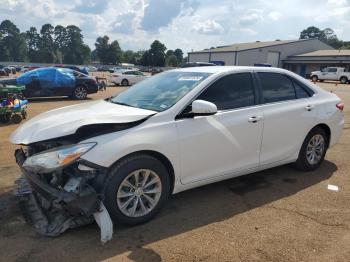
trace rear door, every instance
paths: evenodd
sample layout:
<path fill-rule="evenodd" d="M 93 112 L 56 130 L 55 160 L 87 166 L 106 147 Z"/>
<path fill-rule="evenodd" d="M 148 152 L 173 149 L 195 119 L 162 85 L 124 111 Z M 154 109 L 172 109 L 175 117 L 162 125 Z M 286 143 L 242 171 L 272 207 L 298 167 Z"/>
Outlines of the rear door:
<path fill-rule="evenodd" d="M 192 118 L 180 118 L 176 121 L 179 139 L 179 146 L 182 172 L 181 177 L 181 182 L 187 184 L 203 180 L 213 179 L 220 176 L 230 176 L 232 173 L 257 167 L 259 164 L 259 159 L 263 121 L 261 109 L 256 104 L 256 94 L 251 73 L 238 73 L 222 77 L 206 89 L 197 99 L 208 101 L 216 104 L 218 110 L 217 114 L 210 116 L 200 116 Z"/>
<path fill-rule="evenodd" d="M 259 72 L 257 75 L 259 80 L 262 93 L 262 107 L 264 118 L 264 124 L 262 145 L 260 159 L 260 164 L 263 165 L 285 160 L 298 153 L 301 144 L 309 131 L 314 125 L 316 114 L 315 106 L 310 98 L 312 90 L 306 88 L 303 84 L 292 78 L 283 74 L 267 72 Z"/>
<path fill-rule="evenodd" d="M 328 81 L 329 80 L 338 80 L 338 68 L 336 68 L 332 67 L 334 68 L 329 68 L 327 76 Z"/>
<path fill-rule="evenodd" d="M 139 71 L 135 71 L 135 83 L 139 82 L 145 79 L 146 77 L 143 73 Z"/>
<path fill-rule="evenodd" d="M 135 73 L 134 71 L 129 71 L 124 73 L 125 77 L 131 85 L 135 83 L 135 76 L 136 78 Z"/>

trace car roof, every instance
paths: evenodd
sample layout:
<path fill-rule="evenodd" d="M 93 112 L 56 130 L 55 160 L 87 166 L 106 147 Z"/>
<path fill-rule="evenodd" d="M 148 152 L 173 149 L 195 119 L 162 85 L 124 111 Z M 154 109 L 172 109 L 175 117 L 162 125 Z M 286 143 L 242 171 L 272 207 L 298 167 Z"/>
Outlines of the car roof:
<path fill-rule="evenodd" d="M 245 71 L 245 72 L 249 71 L 268 72 L 273 72 L 282 73 L 288 71 L 280 68 L 270 67 L 264 67 L 244 66 L 205 66 L 203 67 L 189 67 L 185 68 L 175 69 L 176 71 L 187 72 L 194 72 L 209 73 L 213 74 L 229 72 L 236 72 Z"/>

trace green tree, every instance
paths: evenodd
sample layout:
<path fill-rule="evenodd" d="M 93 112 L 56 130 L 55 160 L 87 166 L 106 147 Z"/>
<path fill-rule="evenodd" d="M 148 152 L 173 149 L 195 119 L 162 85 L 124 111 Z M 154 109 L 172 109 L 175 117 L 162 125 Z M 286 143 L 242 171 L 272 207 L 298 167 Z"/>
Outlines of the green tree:
<path fill-rule="evenodd" d="M 120 62 L 121 62 L 122 57 L 122 53 L 121 49 L 117 40 L 113 41 L 110 45 L 108 42 L 109 42 L 109 38 L 108 36 L 104 36 L 102 37 L 98 37 L 96 40 L 95 44 L 96 50 L 96 54 L 102 64 L 116 64 Z"/>
<path fill-rule="evenodd" d="M 3 20 L 0 25 L 0 60 L 5 61 L 25 61 L 27 56 L 27 48 L 25 40 L 25 34 L 21 34 L 19 29 L 9 20 Z"/>
<path fill-rule="evenodd" d="M 174 51 L 169 49 L 169 50 L 166 51 L 166 57 L 170 57 L 170 56 L 174 55 Z"/>
<path fill-rule="evenodd" d="M 165 61 L 166 53 L 165 55 L 166 47 L 166 46 L 159 41 L 157 40 L 155 40 L 151 45 L 150 49 L 148 51 L 144 52 L 141 60 L 141 64 L 145 66 L 163 66 L 165 65 Z"/>
<path fill-rule="evenodd" d="M 335 33 L 333 29 L 329 28 L 326 28 L 322 30 L 314 26 L 310 26 L 302 31 L 300 34 L 300 39 L 308 39 L 317 38 L 322 41 L 326 43 L 336 49 L 345 48 L 345 44 L 343 41 L 339 40 Z"/>
<path fill-rule="evenodd" d="M 90 59 L 90 54 L 91 50 L 83 41 L 83 37 L 81 33 L 81 29 L 74 25 L 70 25 L 65 28 L 66 29 L 61 31 L 62 35 L 61 36 L 65 42 L 60 48 L 60 49 L 63 54 L 63 62 L 69 64 L 82 64 L 87 63 Z"/>
<path fill-rule="evenodd" d="M 177 58 L 179 64 L 182 63 L 183 59 L 183 51 L 180 49 L 178 48 L 174 50 L 174 54 Z"/>
<path fill-rule="evenodd" d="M 35 27 L 29 27 L 31 28 L 27 31 L 26 32 L 26 37 L 25 35 L 28 52 L 29 61 L 34 62 L 40 62 L 40 56 L 39 52 L 40 44 L 40 36 Z"/>
<path fill-rule="evenodd" d="M 167 64 L 168 66 L 177 67 L 179 64 L 178 58 L 174 55 L 170 55 L 172 56 L 167 57 Z"/>
<path fill-rule="evenodd" d="M 159 41 L 157 40 L 155 40 L 151 45 L 151 47 L 149 51 L 151 56 L 151 65 L 154 66 L 164 66 L 165 64 L 165 56 L 166 46 Z"/>
<path fill-rule="evenodd" d="M 55 52 L 56 60 L 58 63 L 63 63 L 64 57 L 64 55 L 67 50 L 67 31 L 65 27 L 61 25 L 57 25 L 54 29 L 54 48 Z"/>
<path fill-rule="evenodd" d="M 300 39 L 305 39 L 318 38 L 320 40 L 324 40 L 326 39 L 326 35 L 325 35 L 324 31 L 314 26 L 311 26 L 303 30 L 300 34 Z"/>
<path fill-rule="evenodd" d="M 116 64 L 121 62 L 122 54 L 122 53 L 121 49 L 117 40 L 115 40 L 109 45 L 108 52 L 108 60 L 107 62 L 111 64 Z"/>
<path fill-rule="evenodd" d="M 54 45 L 54 27 L 50 24 L 44 24 L 41 29 L 40 32 L 40 46 L 39 50 L 40 58 L 41 62 L 48 63 L 52 63 L 56 62 L 55 50 Z"/>

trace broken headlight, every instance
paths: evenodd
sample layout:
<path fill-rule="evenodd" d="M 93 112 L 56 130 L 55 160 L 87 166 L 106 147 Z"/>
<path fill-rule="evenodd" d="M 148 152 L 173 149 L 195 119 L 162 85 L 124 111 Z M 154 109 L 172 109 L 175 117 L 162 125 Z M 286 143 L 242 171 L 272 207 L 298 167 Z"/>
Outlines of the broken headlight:
<path fill-rule="evenodd" d="M 23 166 L 26 170 L 41 173 L 48 173 L 60 168 L 62 168 L 70 164 L 76 160 L 91 149 L 97 144 L 95 143 L 84 143 L 80 144 L 77 144 L 65 146 L 60 147 L 45 151 L 27 158 L 23 164 Z"/>

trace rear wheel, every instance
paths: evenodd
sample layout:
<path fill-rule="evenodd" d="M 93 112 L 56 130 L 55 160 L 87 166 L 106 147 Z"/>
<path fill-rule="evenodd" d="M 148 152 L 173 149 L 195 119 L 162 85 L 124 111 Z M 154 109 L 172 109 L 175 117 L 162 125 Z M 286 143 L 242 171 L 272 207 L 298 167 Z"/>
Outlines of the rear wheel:
<path fill-rule="evenodd" d="M 342 84 L 346 84 L 348 81 L 347 77 L 341 77 L 340 80 L 341 85 Z"/>
<path fill-rule="evenodd" d="M 134 225 L 146 222 L 153 218 L 160 210 L 166 201 L 170 193 L 170 181 L 168 172 L 164 165 L 158 160 L 150 155 L 139 154 L 127 158 L 123 160 L 110 171 L 110 178 L 106 185 L 105 196 L 105 204 L 114 222 L 129 225 Z"/>
<path fill-rule="evenodd" d="M 307 136 L 304 141 L 301 149 L 299 153 L 299 156 L 296 162 L 296 167 L 303 171 L 312 171 L 316 169 L 320 166 L 324 159 L 326 152 L 328 148 L 328 137 L 325 131 L 321 127 L 317 127 L 312 129 Z"/>
<path fill-rule="evenodd" d="M 13 114 L 11 117 L 11 122 L 15 124 L 19 124 L 22 120 L 22 116 L 19 114 Z"/>
<path fill-rule="evenodd" d="M 73 94 L 73 98 L 77 99 L 78 100 L 82 100 L 86 99 L 87 95 L 87 91 L 86 87 L 82 86 L 77 86 L 74 90 Z"/>
<path fill-rule="evenodd" d="M 129 85 L 129 81 L 127 79 L 123 79 L 121 83 L 122 86 L 128 86 Z"/>
<path fill-rule="evenodd" d="M 318 78 L 315 74 L 313 77 L 312 75 L 312 80 L 313 82 L 317 82 L 318 80 Z"/>

